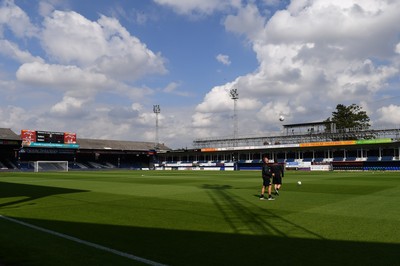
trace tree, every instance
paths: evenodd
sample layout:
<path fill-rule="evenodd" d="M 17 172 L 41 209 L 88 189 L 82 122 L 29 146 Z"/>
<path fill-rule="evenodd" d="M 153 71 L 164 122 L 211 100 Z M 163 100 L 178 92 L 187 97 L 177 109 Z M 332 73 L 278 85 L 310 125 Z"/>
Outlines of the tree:
<path fill-rule="evenodd" d="M 328 132 L 332 132 L 331 123 L 334 123 L 336 126 L 336 131 L 340 133 L 347 133 L 342 139 L 353 139 L 362 136 L 356 133 L 362 130 L 369 129 L 370 125 L 369 123 L 370 119 L 365 111 L 362 111 L 361 107 L 355 104 L 351 104 L 350 106 L 346 106 L 342 104 L 338 104 L 336 107 L 336 111 L 332 112 L 332 117 L 330 117 L 323 122 L 327 123 L 326 129 Z M 373 138 L 373 136 L 363 134 L 362 138 Z"/>
<path fill-rule="evenodd" d="M 336 111 L 332 112 L 332 118 L 328 118 L 328 121 L 336 123 L 336 128 L 339 129 L 352 128 L 367 129 L 371 126 L 369 123 L 370 119 L 364 110 L 362 111 L 360 106 L 353 104 L 349 106 L 342 105 L 341 103 L 336 106 Z"/>

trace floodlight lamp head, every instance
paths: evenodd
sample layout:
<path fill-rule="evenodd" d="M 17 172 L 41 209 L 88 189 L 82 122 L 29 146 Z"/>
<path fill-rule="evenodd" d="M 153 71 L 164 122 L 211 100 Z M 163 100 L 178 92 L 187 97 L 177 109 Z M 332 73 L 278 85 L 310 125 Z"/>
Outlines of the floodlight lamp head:
<path fill-rule="evenodd" d="M 239 98 L 239 93 L 238 95 L 237 89 L 234 88 L 230 90 L 230 97 L 235 100 Z"/>
<path fill-rule="evenodd" d="M 160 106 L 158 105 L 153 105 L 153 112 L 157 114 L 158 113 L 160 113 Z"/>

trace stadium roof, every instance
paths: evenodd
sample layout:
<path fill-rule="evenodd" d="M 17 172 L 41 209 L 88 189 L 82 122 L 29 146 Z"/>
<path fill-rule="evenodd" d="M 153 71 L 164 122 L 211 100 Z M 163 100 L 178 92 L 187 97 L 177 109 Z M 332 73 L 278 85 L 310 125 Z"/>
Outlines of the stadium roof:
<path fill-rule="evenodd" d="M 144 151 L 153 150 L 156 143 L 152 142 L 126 141 L 114 140 L 94 139 L 90 139 L 78 138 L 77 142 L 79 145 L 79 149 L 83 149 L 106 150 L 125 150 Z M 21 141 L 21 137 L 10 129 L 8 128 L 0 128 L 0 140 L 10 140 Z M 160 150 L 172 150 L 163 144 L 159 144 L 157 148 Z"/>
<path fill-rule="evenodd" d="M 329 122 L 321 121 L 319 122 L 310 122 L 304 123 L 290 124 L 286 124 L 282 126 L 285 128 L 302 127 L 311 126 L 320 126 L 330 124 L 333 122 Z"/>
<path fill-rule="evenodd" d="M 154 149 L 155 143 L 153 142 L 149 142 L 127 141 L 112 140 L 94 139 L 89 139 L 77 138 L 77 142 L 79 145 L 79 149 L 110 150 L 141 150 L 146 151 Z M 158 149 L 163 150 L 169 150 L 171 149 L 163 144 L 159 144 Z"/>
<path fill-rule="evenodd" d="M 12 131 L 11 129 L 7 128 L 0 128 L 0 139 L 3 140 L 21 140 L 20 136 Z"/>

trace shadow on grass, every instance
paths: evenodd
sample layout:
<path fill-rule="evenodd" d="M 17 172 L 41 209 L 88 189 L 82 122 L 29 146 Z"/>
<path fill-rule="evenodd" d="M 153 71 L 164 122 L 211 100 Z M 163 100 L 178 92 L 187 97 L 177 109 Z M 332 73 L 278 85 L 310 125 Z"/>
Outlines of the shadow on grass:
<path fill-rule="evenodd" d="M 42 220 L 15 218 L 25 222 L 49 229 L 134 255 L 161 263 L 172 265 L 265 265 L 269 263 L 276 265 L 398 265 L 398 258 L 399 244 L 369 243 L 320 239 L 291 238 L 285 237 L 186 231 L 124 226 Z M 88 265 L 88 259 L 91 265 L 123 265 L 117 262 L 122 259 L 113 254 L 98 254 L 105 252 L 73 242 L 7 221 L 0 221 L 0 225 L 8 229 L 9 233 L 0 235 L 0 258 L 15 265 Z M 12 233 L 11 226 L 15 232 L 24 234 L 18 235 Z M 46 242 L 42 242 L 44 237 L 48 238 Z M 132 261 L 131 265 L 138 265 Z M 114 262 L 111 257 L 116 257 Z"/>
<path fill-rule="evenodd" d="M 283 237 L 288 237 L 284 230 L 279 229 L 282 228 L 292 228 L 292 230 L 301 231 L 303 235 L 308 235 L 313 238 L 324 239 L 324 237 L 285 218 L 273 212 L 260 207 L 253 203 L 247 201 L 245 205 L 242 199 L 238 199 L 234 194 L 229 191 L 232 187 L 228 185 L 211 185 L 205 184 L 201 187 L 206 190 L 213 203 L 219 210 L 234 233 L 242 233 L 277 235 Z M 268 223 L 268 218 L 275 221 L 278 220 L 281 228 L 276 227 L 273 223 Z M 251 204 L 256 208 L 248 208 L 247 204 Z"/>
<path fill-rule="evenodd" d="M 11 183 L 5 182 L 0 182 L 0 208 L 7 207 L 12 207 L 22 203 L 26 203 L 37 199 L 54 195 L 71 193 L 86 192 L 83 190 L 70 189 L 44 186 L 32 185 Z M 9 200 L 5 199 L 9 197 Z"/>

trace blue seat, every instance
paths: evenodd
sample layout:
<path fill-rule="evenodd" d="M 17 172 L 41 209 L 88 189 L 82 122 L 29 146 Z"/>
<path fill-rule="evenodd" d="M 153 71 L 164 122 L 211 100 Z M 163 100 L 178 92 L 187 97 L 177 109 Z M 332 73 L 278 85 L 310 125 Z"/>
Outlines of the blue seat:
<path fill-rule="evenodd" d="M 333 161 L 343 161 L 344 159 L 344 157 L 335 157 L 334 156 Z"/>
<path fill-rule="evenodd" d="M 393 156 L 382 156 L 381 159 L 381 161 L 392 161 L 393 160 Z"/>
<path fill-rule="evenodd" d="M 377 156 L 368 156 L 367 159 L 367 161 L 379 161 L 379 157 Z"/>

